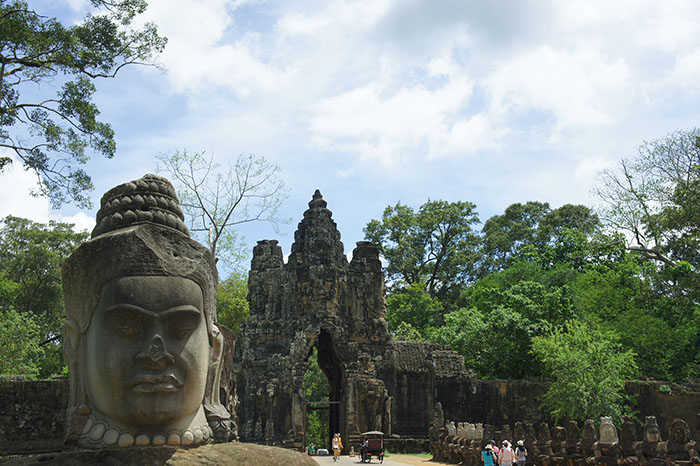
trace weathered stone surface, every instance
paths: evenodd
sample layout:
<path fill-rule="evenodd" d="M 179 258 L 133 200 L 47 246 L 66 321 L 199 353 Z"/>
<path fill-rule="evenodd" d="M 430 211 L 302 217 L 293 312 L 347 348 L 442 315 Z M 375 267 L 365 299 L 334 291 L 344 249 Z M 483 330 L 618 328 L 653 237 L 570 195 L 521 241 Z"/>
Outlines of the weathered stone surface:
<path fill-rule="evenodd" d="M 0 411 L 0 455 L 54 450 L 62 443 L 65 420 L 65 408 L 68 398 L 68 384 L 66 380 L 26 381 L 28 380 L 0 381 L 0 403 L 5 409 Z M 466 414 L 451 414 L 450 419 L 494 420 L 483 422 L 484 438 L 494 438 L 490 432 L 495 424 L 502 424 L 513 419 L 525 419 L 539 421 L 547 418 L 546 413 L 538 409 L 539 403 L 535 396 L 523 396 L 531 391 L 541 393 L 547 388 L 545 383 L 536 384 L 528 381 L 501 381 L 475 380 L 452 384 L 454 392 L 464 393 L 467 399 L 459 401 L 458 407 Z M 692 440 L 700 441 L 700 408 L 700 384 L 674 385 L 672 397 L 653 389 L 662 382 L 631 382 L 626 385 L 629 393 L 644 393 L 637 406 L 639 410 L 638 420 L 644 422 L 644 416 L 655 413 L 646 406 L 658 407 L 657 422 L 662 431 L 666 432 L 675 416 L 684 420 L 689 426 Z M 641 439 L 641 427 L 637 427 L 638 421 L 630 422 L 626 428 L 624 423 L 620 431 L 620 444 L 632 449 L 635 436 Z M 567 424 L 567 449 L 579 450 L 578 445 L 582 436 Z M 386 441 L 398 445 L 404 451 L 414 445 L 423 445 L 424 442 L 405 442 L 406 436 Z M 525 446 L 531 451 L 536 440 L 533 428 L 531 438 L 525 428 Z M 441 410 L 430 413 L 442 416 L 436 426 L 444 428 L 444 416 Z M 495 417 L 504 411 L 509 414 L 508 420 Z M 682 417 L 676 414 L 682 406 L 684 410 Z M 515 440 L 523 438 L 513 430 Z M 421 400 L 416 398 L 414 404 L 421 404 Z M 521 413 L 534 413 L 526 416 Z M 500 391 L 502 385 L 506 390 Z M 522 405 L 530 402 L 530 406 Z"/>
<path fill-rule="evenodd" d="M 629 416 L 625 419 L 619 441 L 616 430 L 609 417 L 600 417 L 600 436 L 601 440 L 597 440 L 594 420 L 586 421 L 581 441 L 579 441 L 580 427 L 573 421 L 568 423 L 568 428 L 561 426 L 550 427 L 545 423 L 538 423 L 536 440 L 532 423 L 516 422 L 513 432 L 515 442 L 519 436 L 525 436 L 525 441 L 518 440 L 517 445 L 524 445 L 528 452 L 527 463 L 539 466 L 691 466 L 700 464 L 700 455 L 692 438 L 691 430 L 683 419 L 675 419 L 670 424 L 668 442 L 662 442 L 655 416 L 647 416 L 643 436 L 637 441 L 634 427 Z M 491 439 L 499 436 L 486 425 L 484 442 L 470 442 L 465 439 L 449 435 L 454 422 L 446 422 L 447 427 L 437 427 L 434 423 L 430 429 L 430 450 L 433 455 L 433 461 L 438 461 L 473 466 L 484 465 L 478 454 Z M 503 440 L 509 440 L 510 425 L 504 425 L 500 433 L 506 432 Z M 635 446 L 636 452 L 630 447 Z"/>
<path fill-rule="evenodd" d="M 230 415 L 220 401 L 220 376 L 224 361 L 224 337 L 216 322 L 217 272 L 214 259 L 208 249 L 190 238 L 173 188 L 169 181 L 157 175 L 147 175 L 140 179 L 117 186 L 103 196 L 91 239 L 78 247 L 62 267 L 62 278 L 67 320 L 65 326 L 64 351 L 69 368 L 70 388 L 67 416 L 67 442 L 75 441 L 83 448 L 105 448 L 153 445 L 192 445 L 229 440 L 231 436 Z"/>
<path fill-rule="evenodd" d="M 64 466 L 86 465 L 115 466 L 151 465 L 156 466 L 223 466 L 227 465 L 258 466 L 316 466 L 316 462 L 306 455 L 295 451 L 275 447 L 236 443 L 224 443 L 222 444 L 206 445 L 194 448 L 178 448 L 169 446 L 157 447 L 138 447 L 123 449 L 89 450 L 72 451 L 12 458 L 2 464 L 9 466 L 26 466 L 43 465 Z"/>
<path fill-rule="evenodd" d="M 320 192 L 316 191 L 297 229 L 291 253 L 286 264 L 277 241 L 259 241 L 253 252 L 249 282 L 250 318 L 239 332 L 234 365 L 239 401 L 239 432 L 241 440 L 300 447 L 304 441 L 306 408 L 302 384 L 308 357 L 313 348 L 317 348 L 319 365 L 329 380 L 331 387 L 330 432 L 339 432 L 346 441 L 343 446 L 359 448 L 359 433 L 371 430 L 380 430 L 387 434 L 424 437 L 433 415 L 435 387 L 439 380 L 469 378 L 462 358 L 448 348 L 437 345 L 393 342 L 385 322 L 384 280 L 377 247 L 367 242 L 358 242 L 348 263 L 336 225 Z"/>

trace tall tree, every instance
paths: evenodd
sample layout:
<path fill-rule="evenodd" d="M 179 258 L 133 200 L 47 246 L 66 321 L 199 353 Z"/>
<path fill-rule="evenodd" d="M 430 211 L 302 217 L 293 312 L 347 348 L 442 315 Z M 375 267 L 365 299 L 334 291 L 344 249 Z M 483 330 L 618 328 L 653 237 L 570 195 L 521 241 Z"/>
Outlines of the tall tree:
<path fill-rule="evenodd" d="M 474 267 L 478 258 L 477 251 L 480 239 L 472 227 L 479 221 L 474 203 L 466 202 L 428 201 L 416 211 L 400 203 L 393 207 L 389 206 L 385 210 L 381 221 L 371 220 L 364 230 L 366 239 L 379 245 L 380 252 L 387 261 L 386 270 L 389 278 L 399 287 L 422 283 L 429 296 L 445 298 L 474 276 Z"/>
<path fill-rule="evenodd" d="M 696 266 L 700 263 L 700 157 L 700 129 L 672 132 L 664 138 L 643 143 L 638 149 L 635 158 L 621 160 L 619 169 L 603 171 L 600 187 L 595 190 L 604 203 L 603 214 L 605 220 L 615 229 L 626 232 L 630 239 L 629 248 L 645 257 L 667 265 L 673 266 L 682 260 L 690 262 Z"/>
<path fill-rule="evenodd" d="M 0 307 L 10 308 L 25 320 L 35 322 L 37 334 L 40 338 L 42 353 L 37 355 L 36 364 L 40 371 L 39 376 L 48 376 L 60 370 L 60 352 L 57 343 L 60 338 L 65 315 L 62 292 L 60 270 L 63 263 L 76 247 L 88 237 L 88 233 L 74 233 L 73 225 L 51 221 L 48 225 L 17 217 L 7 216 L 0 225 L 0 281 L 4 281 L 4 293 L 0 292 Z"/>
<path fill-rule="evenodd" d="M 48 18 L 33 10 L 22 0 L 0 0 L 0 146 L 11 150 L 26 168 L 34 170 L 40 181 L 39 194 L 46 195 L 55 207 L 67 202 L 73 202 L 82 207 L 88 207 L 90 202 L 86 192 L 92 189 L 91 177 L 80 167 L 89 159 L 88 148 L 108 158 L 114 157 L 116 148 L 114 133 L 110 125 L 98 120 L 99 110 L 93 99 L 96 78 L 112 78 L 126 65 L 152 63 L 153 57 L 165 47 L 166 39 L 159 36 L 154 25 L 148 22 L 141 30 L 131 28 L 134 18 L 146 9 L 146 0 L 89 0 L 97 12 L 75 25 L 65 26 L 55 18 Z M 63 83 L 55 96 L 46 95 L 46 89 L 51 89 L 53 82 Z M 0 170 L 12 160 L 7 156 L 0 156 Z"/>
<path fill-rule="evenodd" d="M 279 221 L 278 210 L 286 196 L 284 183 L 279 176 L 279 166 L 269 163 L 264 157 L 240 155 L 234 162 L 223 168 L 203 152 L 188 152 L 184 150 L 169 154 L 162 154 L 157 157 L 161 165 L 159 171 L 168 173 L 172 177 L 183 209 L 190 224 L 190 231 L 206 243 L 217 260 L 221 259 L 234 268 L 240 265 L 242 257 L 246 257 L 241 248 L 240 239 L 234 228 L 239 225 L 252 222 L 268 222 L 276 228 Z"/>
<path fill-rule="evenodd" d="M 538 235 L 538 227 L 540 222 L 551 209 L 548 203 L 534 202 L 528 202 L 524 204 L 516 203 L 507 207 L 503 214 L 491 217 L 485 222 L 482 230 L 483 238 L 483 245 L 482 249 L 483 257 L 481 266 L 483 270 L 482 274 L 506 268 L 513 260 L 524 245 L 533 245 Z"/>
<path fill-rule="evenodd" d="M 482 230 L 483 239 L 482 256 L 480 264 L 480 276 L 493 272 L 506 269 L 525 254 L 536 251 L 543 260 L 547 260 L 551 265 L 574 258 L 573 244 L 595 235 L 600 223 L 598 217 L 587 206 L 567 204 L 552 210 L 548 203 L 528 202 L 524 204 L 516 203 L 506 208 L 504 214 L 494 216 L 486 221 Z"/>

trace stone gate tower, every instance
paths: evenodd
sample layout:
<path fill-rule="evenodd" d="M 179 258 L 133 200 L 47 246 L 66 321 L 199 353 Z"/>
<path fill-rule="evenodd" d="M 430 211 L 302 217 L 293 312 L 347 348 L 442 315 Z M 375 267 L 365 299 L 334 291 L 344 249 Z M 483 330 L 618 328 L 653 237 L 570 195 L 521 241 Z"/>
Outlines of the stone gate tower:
<path fill-rule="evenodd" d="M 339 233 L 321 194 L 317 189 L 297 229 L 288 262 L 284 263 L 282 250 L 274 240 L 259 241 L 254 249 L 249 281 L 250 319 L 239 331 L 234 359 L 234 367 L 239 405 L 237 409 L 240 440 L 297 447 L 303 445 L 306 420 L 303 379 L 313 347 L 317 348 L 319 365 L 331 384 L 329 432 L 340 432 L 344 439 L 353 440 L 363 431 L 380 430 L 388 434 L 398 429 L 401 433 L 425 435 L 432 416 L 437 386 L 441 378 L 468 377 L 462 358 L 448 348 L 437 345 L 393 342 L 385 320 L 384 280 L 377 247 L 367 242 L 358 242 L 350 262 L 346 259 Z"/>

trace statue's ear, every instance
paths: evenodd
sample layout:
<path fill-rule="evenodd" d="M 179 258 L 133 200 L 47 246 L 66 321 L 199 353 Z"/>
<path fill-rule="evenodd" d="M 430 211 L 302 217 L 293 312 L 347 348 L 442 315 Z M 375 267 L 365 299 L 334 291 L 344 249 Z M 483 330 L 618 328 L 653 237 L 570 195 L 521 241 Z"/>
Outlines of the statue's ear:
<path fill-rule="evenodd" d="M 63 347 L 64 357 L 68 366 L 69 384 L 69 398 L 67 412 L 66 432 L 65 443 L 72 443 L 77 441 L 86 419 L 89 414 L 89 410 L 86 404 L 86 398 L 85 389 L 82 378 L 82 369 L 80 365 L 80 350 L 81 334 L 79 324 L 74 320 L 69 320 L 64 324 L 63 341 Z"/>
<path fill-rule="evenodd" d="M 224 339 L 223 335 L 215 322 L 212 326 L 212 343 L 211 347 L 210 360 L 212 365 L 220 365 L 223 353 Z"/>

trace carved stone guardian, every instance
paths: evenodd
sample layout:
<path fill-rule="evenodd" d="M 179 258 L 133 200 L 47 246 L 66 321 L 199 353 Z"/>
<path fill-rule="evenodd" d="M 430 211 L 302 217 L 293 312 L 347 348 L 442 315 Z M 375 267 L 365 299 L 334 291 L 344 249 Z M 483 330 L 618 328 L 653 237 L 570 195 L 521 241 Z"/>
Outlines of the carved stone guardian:
<path fill-rule="evenodd" d="M 673 420 L 669 427 L 669 436 L 665 446 L 667 461 L 668 464 L 673 464 L 686 466 L 693 464 L 700 464 L 696 442 L 690 439 L 690 429 L 685 421 L 677 418 Z"/>
<path fill-rule="evenodd" d="M 660 430 L 655 416 L 648 416 L 645 418 L 644 435 L 643 442 L 638 442 L 635 452 L 640 464 L 652 466 L 661 466 L 665 464 L 665 460 L 663 457 L 663 452 L 660 445 L 661 441 Z"/>
<path fill-rule="evenodd" d="M 62 273 L 67 319 L 65 326 L 64 351 L 69 368 L 70 394 L 67 415 L 67 442 L 76 442 L 84 448 L 126 447 L 152 445 L 196 445 L 216 440 L 227 441 L 231 434 L 230 415 L 219 401 L 219 386 L 224 338 L 216 324 L 217 273 L 214 260 L 208 249 L 190 238 L 172 185 L 161 176 L 147 175 L 142 178 L 113 188 L 103 196 L 91 239 L 79 247 L 64 264 Z"/>
<path fill-rule="evenodd" d="M 620 455 L 617 431 L 610 417 L 601 417 L 600 432 L 600 440 L 594 444 L 594 453 L 596 460 L 596 464 L 611 466 L 617 465 Z"/>

